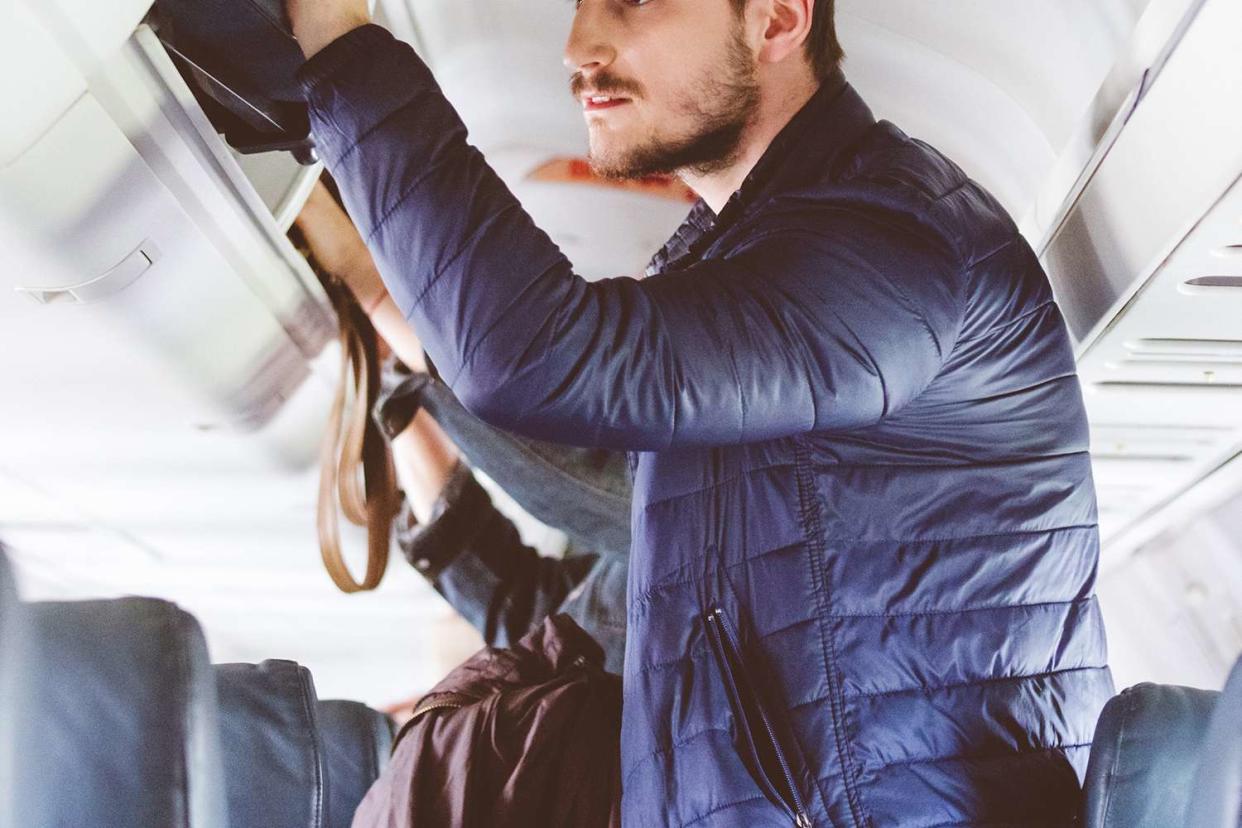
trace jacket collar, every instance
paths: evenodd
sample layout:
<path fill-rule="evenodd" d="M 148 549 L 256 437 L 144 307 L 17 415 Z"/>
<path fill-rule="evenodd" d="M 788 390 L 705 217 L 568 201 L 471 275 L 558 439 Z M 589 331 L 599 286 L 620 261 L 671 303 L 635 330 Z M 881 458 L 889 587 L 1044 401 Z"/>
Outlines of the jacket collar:
<path fill-rule="evenodd" d="M 857 141 L 866 130 L 875 124 L 875 117 L 839 69 L 821 84 L 820 88 L 778 134 L 749 174 L 718 215 L 701 199 L 693 206 L 687 218 L 660 251 L 655 254 L 646 270 L 648 276 L 669 270 L 677 270 L 698 259 L 708 247 L 743 217 L 764 204 L 777 193 L 822 179 L 844 150 Z"/>

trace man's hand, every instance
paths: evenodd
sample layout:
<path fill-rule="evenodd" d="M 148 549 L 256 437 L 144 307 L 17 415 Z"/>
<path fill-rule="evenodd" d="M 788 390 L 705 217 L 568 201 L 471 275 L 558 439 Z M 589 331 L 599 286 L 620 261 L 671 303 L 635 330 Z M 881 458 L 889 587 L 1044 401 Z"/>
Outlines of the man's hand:
<path fill-rule="evenodd" d="M 305 237 L 311 253 L 322 268 L 343 282 L 354 295 L 365 312 L 370 314 L 387 294 L 370 253 L 354 224 L 333 198 L 323 183 L 317 181 L 295 222 Z"/>
<path fill-rule="evenodd" d="M 286 0 L 286 8 L 294 34 L 305 56 L 309 58 L 340 36 L 371 21 L 367 0 Z"/>

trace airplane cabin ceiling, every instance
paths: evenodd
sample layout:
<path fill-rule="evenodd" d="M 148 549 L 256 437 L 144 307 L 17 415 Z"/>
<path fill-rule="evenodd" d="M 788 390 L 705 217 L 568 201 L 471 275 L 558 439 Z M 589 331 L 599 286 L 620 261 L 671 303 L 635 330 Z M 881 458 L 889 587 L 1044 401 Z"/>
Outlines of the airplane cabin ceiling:
<path fill-rule="evenodd" d="M 1019 221 L 1030 208 L 1038 188 L 1129 38 L 1149 0 L 1048 0 L 1036 4 L 1014 0 L 956 0 L 939 4 L 916 0 L 837 0 L 838 31 L 847 55 L 845 71 L 878 115 L 944 151 L 993 192 Z M 485 151 L 515 144 L 557 151 L 585 151 L 585 138 L 579 110 L 566 91 L 566 72 L 559 62 L 574 8 L 569 2 L 515 3 L 508 0 L 380 0 L 379 7 L 399 34 L 416 43 L 470 128 L 473 140 Z"/>

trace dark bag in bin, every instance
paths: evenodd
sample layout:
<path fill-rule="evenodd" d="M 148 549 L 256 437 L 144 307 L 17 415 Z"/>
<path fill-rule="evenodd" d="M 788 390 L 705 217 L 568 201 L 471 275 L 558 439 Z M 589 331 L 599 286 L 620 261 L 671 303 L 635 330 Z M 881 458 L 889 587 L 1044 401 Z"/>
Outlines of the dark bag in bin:
<path fill-rule="evenodd" d="M 303 163 L 315 162 L 306 103 L 295 74 L 305 60 L 284 12 L 284 0 L 157 0 L 152 21 L 159 37 L 211 121 L 231 146 L 243 153 L 288 150 Z"/>

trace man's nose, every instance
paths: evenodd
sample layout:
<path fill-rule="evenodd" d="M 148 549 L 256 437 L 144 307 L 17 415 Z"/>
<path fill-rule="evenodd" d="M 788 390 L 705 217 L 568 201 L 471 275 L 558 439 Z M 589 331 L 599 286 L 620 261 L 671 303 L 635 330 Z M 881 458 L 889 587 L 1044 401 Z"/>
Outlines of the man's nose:
<path fill-rule="evenodd" d="M 609 0 L 581 0 L 576 11 L 563 59 L 564 65 L 572 72 L 583 72 L 587 74 L 611 64 L 617 55 L 609 37 L 608 14 Z"/>

